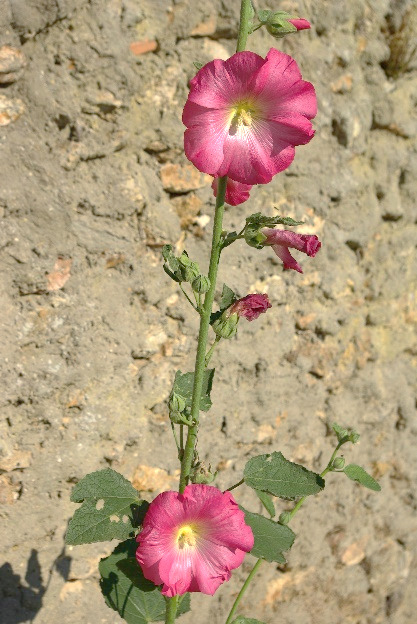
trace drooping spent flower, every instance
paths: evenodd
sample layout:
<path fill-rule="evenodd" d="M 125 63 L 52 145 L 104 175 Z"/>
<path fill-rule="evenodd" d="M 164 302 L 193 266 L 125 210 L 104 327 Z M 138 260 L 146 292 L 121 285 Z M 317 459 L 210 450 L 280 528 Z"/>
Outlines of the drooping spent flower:
<path fill-rule="evenodd" d="M 227 182 L 225 198 L 225 202 L 230 205 L 235 206 L 245 202 L 249 199 L 250 190 L 252 189 L 252 185 L 242 184 L 244 183 L 237 182 L 228 177 Z M 218 178 L 214 178 L 212 185 L 213 192 L 215 197 L 217 197 L 218 187 Z"/>
<path fill-rule="evenodd" d="M 186 487 L 183 495 L 173 491 L 164 492 L 156 497 L 150 505 L 145 517 L 142 530 L 136 538 L 139 543 L 136 556 L 145 577 L 157 585 L 163 585 L 162 594 L 169 597 L 190 592 L 201 592 L 212 596 L 222 583 L 230 579 L 230 571 L 240 566 L 246 553 L 252 549 L 254 540 L 251 528 L 245 524 L 244 514 L 239 508 L 230 492 L 222 492 L 213 486 L 198 484 L 191 484 Z"/>
<path fill-rule="evenodd" d="M 237 313 L 239 317 L 244 317 L 249 321 L 257 319 L 261 314 L 266 312 L 266 310 L 272 307 L 267 294 L 250 294 L 234 302 L 227 311 L 231 314 Z"/>
<path fill-rule="evenodd" d="M 227 339 L 233 337 L 237 331 L 237 327 L 240 317 L 243 317 L 250 321 L 257 319 L 263 313 L 272 307 L 267 294 L 250 294 L 236 301 L 222 313 L 220 317 L 213 322 L 212 327 L 217 335 Z"/>
<path fill-rule="evenodd" d="M 294 59 L 272 47 L 265 59 L 250 51 L 238 52 L 225 61 L 216 59 L 202 67 L 190 83 L 190 92 L 183 113 L 183 122 L 187 127 L 184 139 L 186 157 L 201 171 L 216 177 L 227 176 L 236 182 L 248 185 L 268 183 L 274 175 L 288 167 L 294 158 L 294 146 L 308 143 L 314 134 L 310 120 L 317 114 L 317 104 L 314 88 L 311 83 L 302 80 L 300 71 Z"/>
<path fill-rule="evenodd" d="M 288 230 L 281 230 L 270 228 L 262 228 L 261 233 L 265 238 L 262 242 L 262 246 L 270 245 L 278 257 L 282 260 L 285 269 L 293 269 L 301 273 L 303 272 L 301 267 L 290 253 L 289 248 L 293 248 L 305 253 L 310 257 L 314 257 L 321 247 L 321 243 L 316 235 L 308 235 L 298 234 Z"/>

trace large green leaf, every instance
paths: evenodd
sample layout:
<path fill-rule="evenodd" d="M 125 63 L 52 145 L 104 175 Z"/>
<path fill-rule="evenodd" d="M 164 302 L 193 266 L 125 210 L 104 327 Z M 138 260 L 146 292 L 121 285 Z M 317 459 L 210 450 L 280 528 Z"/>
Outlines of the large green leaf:
<path fill-rule="evenodd" d="M 184 398 L 186 403 L 186 407 L 191 407 L 194 378 L 194 373 L 191 372 L 183 374 L 181 371 L 177 371 L 175 377 L 173 389 L 174 392 Z M 214 373 L 214 369 L 207 369 L 204 373 L 202 392 L 200 402 L 200 409 L 203 411 L 208 411 L 212 404 L 210 397 L 212 386 Z"/>
<path fill-rule="evenodd" d="M 282 553 L 290 549 L 293 544 L 295 537 L 294 532 L 287 526 L 282 525 L 261 515 L 253 513 L 243 509 L 245 516 L 245 523 L 250 526 L 253 532 L 255 542 L 251 554 L 259 558 L 265 559 L 268 561 L 274 561 L 282 564 L 286 563 L 286 559 Z"/>
<path fill-rule="evenodd" d="M 149 503 L 139 499 L 139 495 L 130 482 L 121 475 L 109 468 L 87 474 L 74 488 L 71 497 L 72 502 L 82 503 L 81 507 L 76 510 L 69 523 L 65 542 L 72 545 L 111 540 L 115 538 L 122 540 L 132 535 L 135 527 L 140 525 Z"/>
<path fill-rule="evenodd" d="M 245 467 L 244 476 L 245 483 L 256 490 L 260 490 L 279 497 L 293 500 L 297 498 L 318 493 L 324 488 L 325 484 L 324 480 L 317 474 L 308 470 L 301 465 L 290 462 L 279 452 L 274 452 L 271 454 L 261 455 L 253 458 L 248 461 Z"/>
<path fill-rule="evenodd" d="M 381 487 L 378 482 L 361 467 L 354 464 L 350 464 L 345 467 L 343 471 L 351 480 L 355 481 L 364 486 L 374 491 L 380 491 Z"/>
<path fill-rule="evenodd" d="M 131 539 L 124 542 L 117 547 L 110 556 L 100 561 L 99 570 L 101 577 L 100 585 L 107 605 L 114 610 L 129 624 L 146 624 L 150 622 L 163 621 L 165 618 L 166 600 L 162 595 L 159 588 L 149 581 L 145 579 L 140 567 L 135 558 L 135 553 L 137 546 L 135 539 Z M 181 599 L 178 610 L 178 616 L 190 610 L 190 594 L 185 594 Z"/>

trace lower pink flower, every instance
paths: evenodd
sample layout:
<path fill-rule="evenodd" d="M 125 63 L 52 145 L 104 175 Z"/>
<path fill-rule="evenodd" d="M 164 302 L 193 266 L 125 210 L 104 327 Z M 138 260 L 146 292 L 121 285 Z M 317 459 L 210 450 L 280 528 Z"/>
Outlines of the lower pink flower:
<path fill-rule="evenodd" d="M 249 199 L 249 195 L 252 185 L 242 184 L 244 183 L 237 182 L 228 177 L 225 198 L 225 202 L 230 205 L 235 206 L 245 202 Z M 218 178 L 214 178 L 212 185 L 213 192 L 215 197 L 217 197 L 218 187 Z"/>
<path fill-rule="evenodd" d="M 235 302 L 227 311 L 229 315 L 237 313 L 239 317 L 245 317 L 249 321 L 257 319 L 261 313 L 265 313 L 268 309 L 272 307 L 267 294 L 250 294 Z"/>
<path fill-rule="evenodd" d="M 162 594 L 169 597 L 190 592 L 201 592 L 212 596 L 222 583 L 230 579 L 231 570 L 240 566 L 246 553 L 252 549 L 254 542 L 252 529 L 244 523 L 244 515 L 229 492 L 222 492 L 213 486 L 194 484 L 186 486 L 184 494 L 172 491 L 164 492 L 156 497 L 151 504 L 145 517 L 142 530 L 136 538 L 139 543 L 136 556 L 145 577 L 157 585 L 163 585 Z"/>
<path fill-rule="evenodd" d="M 285 269 L 293 269 L 301 273 L 303 272 L 301 266 L 298 264 L 289 251 L 289 248 L 293 248 L 305 253 L 310 257 L 314 257 L 321 247 L 321 243 L 316 235 L 305 235 L 299 234 L 286 230 L 280 230 L 267 228 L 263 228 L 261 231 L 266 238 L 262 245 L 270 245 L 276 254 L 283 262 Z"/>

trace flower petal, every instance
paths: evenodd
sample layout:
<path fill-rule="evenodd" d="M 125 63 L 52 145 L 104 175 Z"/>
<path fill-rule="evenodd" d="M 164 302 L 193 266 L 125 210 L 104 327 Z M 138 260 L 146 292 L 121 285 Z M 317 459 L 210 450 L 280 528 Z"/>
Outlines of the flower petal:
<path fill-rule="evenodd" d="M 272 248 L 276 254 L 283 262 L 285 269 L 293 269 L 300 273 L 304 273 L 301 267 L 293 257 L 289 251 L 288 248 L 281 245 L 273 245 Z"/>
<path fill-rule="evenodd" d="M 226 61 L 216 59 L 210 62 L 200 69 L 196 75 L 190 82 L 190 90 L 189 99 L 195 103 L 210 108 L 223 108 L 229 105 L 231 101 L 240 97 L 246 93 L 249 85 L 254 74 L 264 65 L 265 61 L 262 57 L 252 52 L 244 51 L 235 54 Z"/>
<path fill-rule="evenodd" d="M 249 199 L 250 190 L 252 189 L 252 185 L 243 184 L 235 181 L 228 177 L 227 182 L 225 198 L 225 202 L 230 205 L 234 206 L 239 205 L 243 203 Z M 212 185 L 213 192 L 215 197 L 217 197 L 218 189 L 218 178 L 214 178 Z"/>
<path fill-rule="evenodd" d="M 216 176 L 224 157 L 223 148 L 228 129 L 224 111 L 204 108 L 188 100 L 183 111 L 183 120 L 184 124 L 189 126 L 184 135 L 184 147 L 187 158 L 201 171 Z"/>

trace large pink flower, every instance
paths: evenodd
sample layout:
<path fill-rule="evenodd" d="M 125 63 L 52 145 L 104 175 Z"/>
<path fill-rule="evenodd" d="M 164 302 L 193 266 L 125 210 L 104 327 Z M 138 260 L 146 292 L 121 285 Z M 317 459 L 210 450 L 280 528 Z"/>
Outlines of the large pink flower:
<path fill-rule="evenodd" d="M 289 56 L 272 48 L 264 59 L 251 51 L 238 52 L 225 61 L 215 60 L 204 66 L 191 81 L 189 95 L 183 113 L 183 122 L 187 127 L 185 134 L 185 152 L 188 159 L 201 171 L 216 177 L 227 175 L 234 181 L 250 185 L 269 182 L 275 174 L 287 168 L 294 158 L 294 145 L 309 143 L 314 133 L 310 120 L 316 115 L 317 106 L 314 88 L 311 83 L 303 81 L 297 63 Z"/>
<path fill-rule="evenodd" d="M 194 484 L 186 487 L 183 495 L 173 491 L 164 492 L 156 497 L 147 511 L 142 530 L 136 539 L 139 543 L 136 556 L 145 577 L 158 585 L 163 584 L 162 593 L 169 597 L 187 592 L 200 592 L 212 595 L 223 582 L 230 579 L 231 570 L 240 566 L 246 553 L 252 549 L 254 540 L 251 528 L 244 523 L 244 515 L 229 492 L 222 492 L 213 486 Z"/>
<path fill-rule="evenodd" d="M 261 231 L 266 238 L 262 244 L 271 246 L 276 254 L 283 262 L 285 269 L 293 269 L 301 273 L 303 272 L 301 267 L 292 256 L 288 248 L 293 248 L 305 253 L 310 257 L 314 257 L 321 247 L 321 243 L 316 235 L 306 235 L 298 234 L 294 232 L 286 230 L 279 230 L 271 228 L 263 228 Z"/>
<path fill-rule="evenodd" d="M 230 178 L 227 178 L 227 183 L 225 197 L 225 202 L 230 205 L 235 206 L 245 202 L 249 199 L 250 190 L 252 189 L 252 185 L 243 184 L 235 181 Z M 217 197 L 218 187 L 218 177 L 213 180 L 212 186 L 213 192 L 215 197 Z"/>

